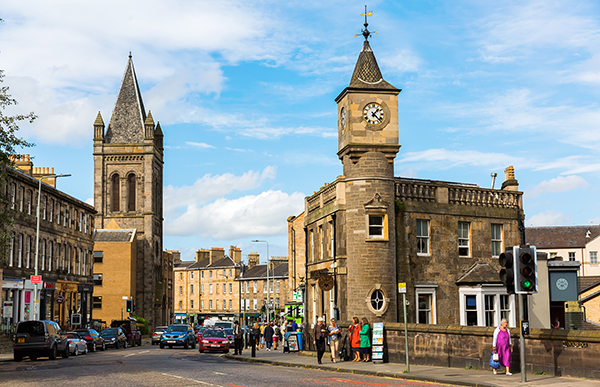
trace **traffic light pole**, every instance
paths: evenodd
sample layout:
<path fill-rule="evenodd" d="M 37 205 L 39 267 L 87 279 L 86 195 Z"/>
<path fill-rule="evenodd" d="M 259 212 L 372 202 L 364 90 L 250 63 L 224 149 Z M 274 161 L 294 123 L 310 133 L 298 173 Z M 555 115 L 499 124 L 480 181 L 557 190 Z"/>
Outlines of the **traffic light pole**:
<path fill-rule="evenodd" d="M 519 324 L 520 338 L 519 344 L 520 354 L 521 381 L 524 384 L 527 380 L 526 376 L 525 351 L 525 338 L 523 334 L 523 331 L 521 327 L 522 324 Z M 525 301 L 527 296 L 528 295 L 524 294 L 520 296 L 522 297 L 517 297 L 519 304 L 519 319 L 522 320 L 524 319 Z"/>

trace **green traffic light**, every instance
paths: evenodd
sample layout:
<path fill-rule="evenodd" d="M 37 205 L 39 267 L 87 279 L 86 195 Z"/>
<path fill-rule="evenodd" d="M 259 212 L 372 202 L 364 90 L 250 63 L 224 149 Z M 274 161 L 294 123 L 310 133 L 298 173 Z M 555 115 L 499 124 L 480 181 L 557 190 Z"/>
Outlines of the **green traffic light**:
<path fill-rule="evenodd" d="M 530 280 L 524 280 L 522 283 L 523 288 L 526 290 L 527 290 L 531 289 L 533 284 L 532 283 Z"/>

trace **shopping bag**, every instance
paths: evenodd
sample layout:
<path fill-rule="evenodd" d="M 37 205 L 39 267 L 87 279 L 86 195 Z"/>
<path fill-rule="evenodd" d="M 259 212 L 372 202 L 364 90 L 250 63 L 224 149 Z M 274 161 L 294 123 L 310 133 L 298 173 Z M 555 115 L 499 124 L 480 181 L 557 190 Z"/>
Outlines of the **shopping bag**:
<path fill-rule="evenodd" d="M 493 361 L 499 362 L 497 361 L 499 361 L 499 357 L 498 353 L 493 353 L 492 355 Z"/>
<path fill-rule="evenodd" d="M 493 369 L 498 369 L 500 368 L 500 364 L 498 360 L 496 360 L 498 359 L 494 360 L 495 355 L 497 358 L 498 354 L 496 353 L 492 353 L 489 364 Z"/>

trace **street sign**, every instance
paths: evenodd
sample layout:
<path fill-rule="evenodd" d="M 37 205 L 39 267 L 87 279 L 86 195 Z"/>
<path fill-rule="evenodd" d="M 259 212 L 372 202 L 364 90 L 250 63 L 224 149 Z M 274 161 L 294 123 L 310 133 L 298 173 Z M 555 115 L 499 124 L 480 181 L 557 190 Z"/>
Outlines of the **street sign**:
<path fill-rule="evenodd" d="M 4 301 L 3 304 L 3 317 L 6 318 L 12 318 L 13 316 L 13 301 Z"/>
<path fill-rule="evenodd" d="M 300 302 L 301 302 L 303 298 L 302 293 L 302 291 L 294 291 L 293 294 L 293 301 Z"/>
<path fill-rule="evenodd" d="M 34 284 L 41 284 L 42 282 L 42 276 L 40 275 L 31 275 L 30 280 L 31 283 Z"/>
<path fill-rule="evenodd" d="M 398 283 L 398 290 L 399 294 L 406 293 L 406 283 Z"/>
<path fill-rule="evenodd" d="M 56 303 L 61 304 L 65 301 L 65 300 L 64 296 L 60 295 L 57 295 L 55 298 Z"/>

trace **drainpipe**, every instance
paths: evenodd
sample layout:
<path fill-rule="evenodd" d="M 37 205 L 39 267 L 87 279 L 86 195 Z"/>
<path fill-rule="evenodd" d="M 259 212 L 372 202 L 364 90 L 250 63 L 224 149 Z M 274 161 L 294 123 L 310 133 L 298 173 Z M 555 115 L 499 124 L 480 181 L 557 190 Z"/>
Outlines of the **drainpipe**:
<path fill-rule="evenodd" d="M 336 237 L 336 216 L 335 212 L 332 216 L 333 233 L 332 242 L 332 250 L 334 269 L 334 310 L 336 321 L 339 321 L 340 315 L 338 304 L 338 292 L 337 275 L 336 252 Z"/>

